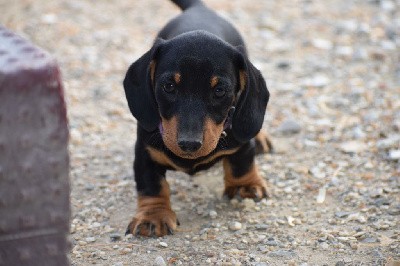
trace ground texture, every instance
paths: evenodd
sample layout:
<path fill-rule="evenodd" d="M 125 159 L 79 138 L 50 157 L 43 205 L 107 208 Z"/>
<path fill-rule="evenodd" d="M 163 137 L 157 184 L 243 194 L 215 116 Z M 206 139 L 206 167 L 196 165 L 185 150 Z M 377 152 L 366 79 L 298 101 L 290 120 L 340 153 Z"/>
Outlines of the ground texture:
<path fill-rule="evenodd" d="M 175 235 L 161 238 L 137 238 L 123 235 L 127 225 L 135 211 L 136 201 L 135 185 L 131 178 L 136 122 L 129 113 L 121 83 L 128 65 L 149 49 L 158 30 L 180 11 L 166 0 L 126 1 L 30 0 L 0 1 L 1 23 L 54 54 L 60 65 L 64 81 L 71 135 L 70 147 L 71 161 L 72 204 L 71 235 L 72 248 L 70 258 L 73 265 L 301 265 L 393 265 L 400 260 L 400 54 L 400 0 L 297 0 L 293 1 L 255 0 L 207 0 L 207 4 L 238 27 L 247 42 L 252 62 L 264 73 L 271 95 L 264 126 L 272 138 L 277 152 L 257 157 L 259 166 L 273 193 L 272 198 L 259 202 L 222 199 L 222 171 L 220 165 L 192 177 L 170 171 L 167 178 L 171 186 L 173 209 L 177 212 L 181 225 Z"/>

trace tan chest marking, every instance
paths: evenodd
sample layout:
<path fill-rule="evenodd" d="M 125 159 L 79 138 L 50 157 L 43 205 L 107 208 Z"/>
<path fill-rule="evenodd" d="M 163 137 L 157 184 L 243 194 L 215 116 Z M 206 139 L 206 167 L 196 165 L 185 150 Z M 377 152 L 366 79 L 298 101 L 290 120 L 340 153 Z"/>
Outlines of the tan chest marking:
<path fill-rule="evenodd" d="M 236 152 L 239 148 L 234 148 L 236 149 L 225 150 L 219 151 L 213 155 L 198 163 L 194 165 L 194 168 L 199 167 L 197 166 L 204 165 L 210 163 L 216 159 L 223 156 L 232 154 Z"/>
<path fill-rule="evenodd" d="M 185 172 L 188 170 L 176 165 L 169 157 L 162 152 L 158 150 L 151 147 L 146 147 L 146 148 L 149 153 L 151 158 L 158 163 L 162 165 L 174 168 L 176 170 L 182 171 Z"/>

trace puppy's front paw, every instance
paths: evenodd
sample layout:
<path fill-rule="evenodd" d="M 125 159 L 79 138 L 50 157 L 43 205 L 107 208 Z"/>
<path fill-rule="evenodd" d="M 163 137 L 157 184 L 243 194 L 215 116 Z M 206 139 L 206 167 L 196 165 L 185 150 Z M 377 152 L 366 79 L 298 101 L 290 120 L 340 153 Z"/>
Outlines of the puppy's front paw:
<path fill-rule="evenodd" d="M 126 234 L 130 233 L 139 236 L 155 236 L 160 237 L 166 235 L 173 235 L 174 231 L 179 223 L 176 216 L 175 212 L 168 208 L 164 208 L 152 209 L 148 208 L 146 209 L 139 210 L 127 227 Z"/>
<path fill-rule="evenodd" d="M 233 175 L 232 166 L 228 160 L 224 160 L 223 164 L 225 173 L 224 178 L 225 184 L 224 195 L 231 199 L 236 196 L 240 196 L 242 198 L 251 198 L 256 200 L 260 200 L 263 198 L 268 198 L 270 193 L 268 193 L 268 189 L 266 181 L 260 176 L 254 162 L 253 163 L 248 170 L 247 173 L 236 176 Z"/>
<path fill-rule="evenodd" d="M 224 196 L 229 197 L 227 198 L 231 199 L 238 195 L 242 198 L 251 198 L 255 200 L 260 200 L 263 198 L 268 198 L 269 196 L 268 190 L 266 184 L 264 180 L 260 180 L 260 182 L 255 184 L 238 186 L 226 186 L 224 192 Z"/>

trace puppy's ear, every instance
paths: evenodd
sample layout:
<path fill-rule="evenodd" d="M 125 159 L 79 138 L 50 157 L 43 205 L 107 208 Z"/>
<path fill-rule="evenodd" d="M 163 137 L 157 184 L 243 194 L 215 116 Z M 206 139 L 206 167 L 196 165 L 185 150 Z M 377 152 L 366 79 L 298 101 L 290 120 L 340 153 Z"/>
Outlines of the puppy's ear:
<path fill-rule="evenodd" d="M 260 130 L 262 126 L 267 105 L 269 98 L 269 93 L 264 79 L 259 70 L 255 68 L 244 54 L 240 52 L 237 56 L 237 61 L 239 81 L 239 90 L 237 94 L 238 99 L 236 99 L 236 109 L 233 116 L 232 125 L 233 136 L 239 141 L 243 143 L 248 141 L 255 136 Z"/>
<path fill-rule="evenodd" d="M 157 57 L 160 47 L 165 41 L 161 39 L 157 39 L 152 48 L 130 66 L 123 82 L 125 93 L 131 113 L 137 120 L 139 125 L 149 132 L 153 131 L 158 127 L 160 120 L 158 109 L 154 93 L 154 77 L 157 61 Z"/>

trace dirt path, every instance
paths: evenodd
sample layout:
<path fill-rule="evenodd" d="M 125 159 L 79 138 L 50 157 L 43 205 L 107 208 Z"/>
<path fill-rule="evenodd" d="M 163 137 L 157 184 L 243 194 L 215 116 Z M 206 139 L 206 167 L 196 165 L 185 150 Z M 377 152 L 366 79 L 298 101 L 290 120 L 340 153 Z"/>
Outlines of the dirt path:
<path fill-rule="evenodd" d="M 274 194 L 271 200 L 256 203 L 221 200 L 222 174 L 220 165 L 191 178 L 183 174 L 168 172 L 172 193 L 172 204 L 182 224 L 176 235 L 157 239 L 124 237 L 125 228 L 135 210 L 136 195 L 131 176 L 136 123 L 129 113 L 121 83 L 128 65 L 149 49 L 156 32 L 179 10 L 166 0 L 126 1 L 88 1 L 0 0 L 1 23 L 25 36 L 57 57 L 63 73 L 71 131 L 71 176 L 72 188 L 71 261 L 74 265 L 255 265 L 384 265 L 392 260 L 400 260 L 400 65 L 400 1 L 334 0 L 319 1 L 227 0 L 207 0 L 208 4 L 238 27 L 247 42 L 252 60 L 262 70 L 272 95 L 263 127 L 272 135 L 278 153 L 257 157 L 259 165 Z"/>

